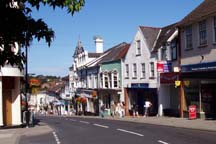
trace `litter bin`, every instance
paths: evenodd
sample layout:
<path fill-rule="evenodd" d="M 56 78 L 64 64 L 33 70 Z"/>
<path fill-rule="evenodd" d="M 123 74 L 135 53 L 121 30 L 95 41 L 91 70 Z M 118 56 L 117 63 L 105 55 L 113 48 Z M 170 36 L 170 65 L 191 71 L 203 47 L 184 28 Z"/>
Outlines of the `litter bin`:
<path fill-rule="evenodd" d="M 195 119 L 197 118 L 196 111 L 196 105 L 190 105 L 189 108 L 189 118 L 190 120 Z"/>

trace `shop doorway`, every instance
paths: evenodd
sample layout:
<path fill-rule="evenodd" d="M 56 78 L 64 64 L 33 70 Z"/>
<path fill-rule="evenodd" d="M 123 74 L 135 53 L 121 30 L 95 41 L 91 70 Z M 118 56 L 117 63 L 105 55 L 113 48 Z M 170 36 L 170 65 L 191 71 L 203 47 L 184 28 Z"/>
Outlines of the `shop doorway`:
<path fill-rule="evenodd" d="M 206 85 L 202 85 L 201 89 L 202 95 L 201 93 L 202 99 L 202 108 L 205 113 L 205 116 L 208 120 L 209 118 L 213 119 L 216 119 L 216 84 L 204 84 Z"/>

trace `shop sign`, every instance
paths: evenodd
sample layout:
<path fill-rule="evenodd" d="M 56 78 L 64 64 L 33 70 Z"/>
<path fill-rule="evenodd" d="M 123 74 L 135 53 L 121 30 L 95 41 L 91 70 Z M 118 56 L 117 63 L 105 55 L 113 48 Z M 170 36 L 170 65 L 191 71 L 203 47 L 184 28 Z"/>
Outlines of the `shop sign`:
<path fill-rule="evenodd" d="M 210 63 L 205 63 L 195 64 L 187 65 L 183 65 L 181 69 L 182 69 L 182 72 L 186 72 L 201 71 L 216 70 L 216 62 L 208 62 Z"/>
<path fill-rule="evenodd" d="M 161 62 L 157 62 L 157 71 L 160 72 L 171 72 L 172 70 L 172 63 L 168 61 L 165 61 Z"/>
<path fill-rule="evenodd" d="M 131 86 L 131 88 L 149 88 L 149 87 L 148 83 L 132 83 Z"/>
<path fill-rule="evenodd" d="M 189 119 L 196 119 L 197 115 L 196 117 L 196 105 L 192 105 L 190 106 L 189 107 Z"/>
<path fill-rule="evenodd" d="M 178 74 L 176 73 L 161 73 L 160 76 L 160 83 L 173 83 L 174 84 L 178 77 Z"/>

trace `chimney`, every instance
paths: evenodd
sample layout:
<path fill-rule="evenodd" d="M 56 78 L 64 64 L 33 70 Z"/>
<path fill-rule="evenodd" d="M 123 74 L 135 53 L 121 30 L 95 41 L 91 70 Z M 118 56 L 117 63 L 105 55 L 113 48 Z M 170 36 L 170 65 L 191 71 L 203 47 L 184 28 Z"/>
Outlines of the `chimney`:
<path fill-rule="evenodd" d="M 96 49 L 96 53 L 103 53 L 103 39 L 99 36 L 94 36 L 94 38 Z"/>

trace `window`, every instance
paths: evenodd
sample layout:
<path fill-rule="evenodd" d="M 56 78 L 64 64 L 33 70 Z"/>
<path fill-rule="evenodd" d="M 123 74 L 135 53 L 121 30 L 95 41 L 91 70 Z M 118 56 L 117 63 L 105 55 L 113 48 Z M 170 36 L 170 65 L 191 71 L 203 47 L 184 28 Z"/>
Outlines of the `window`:
<path fill-rule="evenodd" d="M 133 78 L 136 78 L 137 76 L 137 67 L 135 62 L 133 65 Z"/>
<path fill-rule="evenodd" d="M 141 42 L 142 41 L 138 40 L 136 42 L 136 49 L 137 47 L 136 55 L 141 55 Z"/>
<path fill-rule="evenodd" d="M 103 73 L 101 73 L 100 76 L 100 88 L 101 88 L 105 87 L 103 85 L 104 80 L 103 82 Z"/>
<path fill-rule="evenodd" d="M 91 75 L 88 75 L 88 88 L 91 88 L 92 85 L 91 84 L 92 82 Z"/>
<path fill-rule="evenodd" d="M 171 47 L 170 45 L 171 49 L 171 60 L 177 60 L 177 41 L 175 40 L 174 39 L 171 43 Z"/>
<path fill-rule="evenodd" d="M 108 76 L 109 83 L 108 84 L 108 88 L 112 88 L 113 87 L 112 78 L 112 73 L 109 73 Z"/>
<path fill-rule="evenodd" d="M 214 16 L 213 21 L 214 31 L 213 29 L 214 34 L 214 38 L 213 42 L 215 42 L 216 44 L 216 16 Z"/>
<path fill-rule="evenodd" d="M 167 58 L 167 51 L 166 46 L 163 46 L 161 50 L 161 60 L 166 60 Z"/>
<path fill-rule="evenodd" d="M 129 76 L 129 65 L 127 64 L 125 64 L 125 77 L 128 78 Z"/>
<path fill-rule="evenodd" d="M 154 72 L 155 74 L 154 69 L 154 62 L 150 62 L 150 77 L 153 77 L 151 78 L 155 77 L 155 75 Z"/>
<path fill-rule="evenodd" d="M 118 74 L 115 70 L 113 74 L 113 86 L 114 88 L 118 88 Z"/>
<path fill-rule="evenodd" d="M 206 21 L 204 20 L 200 22 L 199 23 L 199 44 L 202 45 L 206 45 L 207 43 L 207 32 Z"/>
<path fill-rule="evenodd" d="M 97 80 L 97 76 L 94 75 L 93 86 L 93 88 L 97 88 L 97 82 L 98 84 Z"/>
<path fill-rule="evenodd" d="M 109 81 L 108 74 L 104 74 L 104 86 L 105 88 L 109 88 Z"/>
<path fill-rule="evenodd" d="M 142 63 L 141 66 L 141 78 L 145 78 L 145 74 L 146 76 L 145 71 L 145 63 Z"/>
<path fill-rule="evenodd" d="M 186 34 L 186 49 L 192 49 L 193 48 L 192 37 L 192 25 L 188 25 L 190 26 L 187 26 L 185 30 Z"/>

